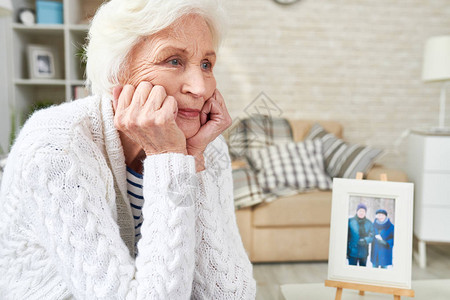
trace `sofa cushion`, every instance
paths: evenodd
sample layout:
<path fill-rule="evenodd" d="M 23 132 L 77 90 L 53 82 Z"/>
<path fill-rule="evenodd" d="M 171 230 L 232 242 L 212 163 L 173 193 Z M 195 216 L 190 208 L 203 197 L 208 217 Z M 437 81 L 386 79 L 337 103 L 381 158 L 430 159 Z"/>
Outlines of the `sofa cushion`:
<path fill-rule="evenodd" d="M 283 118 L 279 118 L 263 115 L 255 115 L 250 118 L 243 119 L 239 122 L 227 132 L 229 149 L 230 155 L 233 159 L 244 158 L 250 149 L 258 149 L 280 143 L 292 142 L 293 140 L 291 127 L 289 121 Z"/>
<path fill-rule="evenodd" d="M 341 138 L 343 137 L 343 128 L 342 124 L 336 121 L 328 120 L 324 120 L 318 121 L 308 120 L 290 119 L 289 122 L 291 125 L 293 136 L 294 141 L 299 142 L 305 140 L 311 129 L 313 125 L 317 123 L 321 125 L 326 131 L 335 135 L 336 137 Z"/>
<path fill-rule="evenodd" d="M 280 262 L 305 260 L 309 261 L 326 260 L 328 259 L 329 244 L 330 230 L 329 226 L 312 226 L 299 229 L 294 227 L 276 228 L 255 228 L 253 231 L 253 237 L 251 244 L 250 258 L 252 262 Z"/>
<path fill-rule="evenodd" d="M 234 200 L 235 208 L 238 209 L 246 207 L 251 206 L 264 202 L 266 199 L 270 200 L 274 198 L 270 195 L 265 195 L 260 187 L 257 182 L 254 174 L 252 170 L 248 167 L 245 166 L 232 170 Z"/>
<path fill-rule="evenodd" d="M 274 201 L 263 203 L 253 208 L 253 226 L 258 227 L 272 227 L 295 226 L 329 226 L 331 214 L 331 201 L 332 195 L 331 191 L 313 191 L 285 197 L 281 197 Z"/>
<path fill-rule="evenodd" d="M 246 251 L 248 255 L 250 255 L 251 245 L 253 232 L 253 228 L 251 223 L 252 219 L 252 209 L 251 207 L 247 207 L 235 211 L 236 218 L 236 222 L 238 226 L 240 235 Z"/>
<path fill-rule="evenodd" d="M 276 195 L 287 195 L 305 191 L 306 190 L 318 188 L 323 190 L 330 189 L 332 184 L 331 179 L 326 173 L 324 167 L 322 149 L 322 142 L 319 140 L 296 143 L 294 142 L 275 145 L 260 149 L 254 149 L 249 152 L 249 161 L 257 174 L 258 181 L 264 193 L 272 193 Z"/>
<path fill-rule="evenodd" d="M 328 132 L 319 124 L 314 124 L 305 140 L 311 140 L 320 139 L 323 143 L 323 150 L 326 170 L 331 177 L 348 178 L 355 178 L 357 172 L 361 172 L 366 173 L 373 164 L 375 160 L 383 151 L 369 146 L 365 146 L 347 143 Z"/>

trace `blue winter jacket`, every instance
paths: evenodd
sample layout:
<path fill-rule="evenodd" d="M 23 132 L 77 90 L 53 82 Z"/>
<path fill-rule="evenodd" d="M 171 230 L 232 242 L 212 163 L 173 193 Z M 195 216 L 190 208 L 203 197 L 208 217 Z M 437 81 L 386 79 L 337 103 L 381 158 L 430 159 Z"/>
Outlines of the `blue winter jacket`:
<path fill-rule="evenodd" d="M 380 234 L 382 238 L 387 244 L 381 243 L 375 238 L 373 240 L 371 252 L 371 261 L 373 265 L 380 266 L 387 266 L 392 265 L 392 252 L 394 244 L 394 226 L 389 219 L 386 219 L 386 223 L 380 224 L 375 220 L 373 224 L 374 231 L 374 235 Z"/>
<path fill-rule="evenodd" d="M 374 234 L 373 233 L 373 225 L 371 221 L 366 218 L 360 219 L 356 216 L 349 218 L 348 225 L 347 253 L 347 257 L 362 258 L 367 258 L 368 254 L 368 245 L 372 242 Z M 359 219 L 363 227 L 360 233 Z M 361 238 L 365 241 L 360 241 Z"/>

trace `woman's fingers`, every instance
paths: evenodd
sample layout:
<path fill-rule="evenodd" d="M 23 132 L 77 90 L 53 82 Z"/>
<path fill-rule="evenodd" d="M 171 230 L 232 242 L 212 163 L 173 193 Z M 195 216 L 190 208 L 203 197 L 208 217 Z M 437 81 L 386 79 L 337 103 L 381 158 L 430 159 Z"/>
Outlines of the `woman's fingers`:
<path fill-rule="evenodd" d="M 201 112 L 200 120 L 201 124 L 201 128 L 195 136 L 187 140 L 190 151 L 198 151 L 198 149 L 203 149 L 213 140 L 231 125 L 232 121 L 224 102 L 222 95 L 216 90 L 212 97 L 205 102 Z"/>
<path fill-rule="evenodd" d="M 131 117 L 137 113 L 144 106 L 144 110 L 157 111 L 161 108 L 163 103 L 167 97 L 167 94 L 164 87 L 158 85 L 154 86 L 149 82 L 143 81 L 135 88 L 131 85 L 126 85 L 122 87 L 118 86 L 113 89 L 113 107 L 116 113 L 118 110 L 120 114 L 125 114 Z M 171 102 L 176 99 L 173 99 L 168 102 Z"/>
<path fill-rule="evenodd" d="M 147 155 L 166 152 L 177 152 L 186 154 L 186 140 L 184 134 L 178 126 L 175 121 L 178 110 L 177 102 L 173 96 L 167 96 L 165 89 L 161 86 L 154 86 L 148 82 L 142 82 L 135 88 L 129 84 L 120 89 L 119 87 L 113 90 L 113 95 L 116 108 L 114 122 L 117 129 L 125 134 L 143 149 Z"/>
<path fill-rule="evenodd" d="M 141 82 L 137 87 L 132 97 L 131 103 L 130 103 L 125 112 L 125 115 L 127 115 L 129 120 L 130 120 L 129 124 L 131 125 L 135 125 L 134 122 L 136 122 L 142 108 L 142 105 L 145 104 L 152 89 L 152 84 L 148 82 Z"/>
<path fill-rule="evenodd" d="M 230 116 L 223 97 L 218 89 L 216 89 L 214 95 L 215 93 L 215 98 L 216 102 L 220 105 L 224 121 L 223 125 L 224 127 L 223 131 L 224 130 L 231 126 L 232 122 L 231 116 Z"/>
<path fill-rule="evenodd" d="M 218 123 L 218 129 L 220 130 L 224 130 L 230 126 L 231 124 L 231 118 L 225 105 L 224 99 L 218 90 L 216 90 L 213 96 L 207 101 L 210 102 L 210 106 L 209 119 L 213 120 L 217 125 Z"/>
<path fill-rule="evenodd" d="M 164 87 L 163 87 L 159 85 L 155 85 L 151 90 L 151 91 L 145 104 L 145 108 L 154 111 L 156 111 L 160 109 L 167 96 L 167 94 Z"/>
<path fill-rule="evenodd" d="M 120 95 L 123 88 L 123 86 L 115 86 L 113 90 L 113 106 L 114 114 L 117 111 L 118 101 Z"/>
<path fill-rule="evenodd" d="M 135 90 L 134 86 L 128 84 L 123 87 L 121 92 L 120 93 L 120 97 L 119 95 L 117 109 L 121 111 L 125 110 L 130 104 L 132 100 Z"/>
<path fill-rule="evenodd" d="M 118 99 L 114 106 L 116 107 L 115 118 L 116 126 L 130 136 L 140 144 L 146 153 L 153 153 L 162 149 L 179 150 L 186 146 L 186 141 L 183 133 L 177 126 L 175 121 L 178 110 L 177 100 L 173 96 L 168 96 L 164 87 L 158 85 L 154 86 L 148 82 L 142 82 L 135 88 L 130 85 L 114 88 L 113 93 L 114 99 Z M 195 149 L 203 148 L 213 140 L 221 133 L 231 125 L 231 118 L 226 107 L 224 99 L 220 92 L 216 89 L 212 97 L 205 102 L 201 110 L 200 118 L 201 128 L 195 136 L 189 139 L 190 148 Z"/>
<path fill-rule="evenodd" d="M 150 97 L 151 92 L 154 86 L 148 81 L 142 81 L 135 89 L 133 85 L 118 86 L 113 89 L 113 107 L 116 112 L 118 109 L 122 111 L 126 110 L 130 107 L 132 107 L 134 111 L 147 103 Z M 154 94 L 164 94 L 165 98 L 165 90 L 161 86 L 160 88 L 156 88 Z M 162 100 L 158 99 L 156 100 L 157 104 L 156 105 L 160 104 L 164 98 Z M 161 88 L 163 91 L 161 92 Z"/>
<path fill-rule="evenodd" d="M 200 119 L 201 125 L 203 125 L 208 121 L 209 115 L 211 111 L 212 107 L 212 103 L 213 99 L 211 99 L 211 98 L 207 100 L 203 106 L 203 107 L 201 111 Z"/>
<path fill-rule="evenodd" d="M 178 110 L 178 106 L 176 101 L 175 98 L 171 96 L 167 96 L 161 106 L 158 112 L 164 120 L 175 120 L 175 117 Z"/>
<path fill-rule="evenodd" d="M 144 105 L 147 101 L 150 93 L 151 93 L 153 86 L 150 82 L 144 81 L 140 83 L 136 89 L 135 93 L 134 93 L 131 105 L 132 105 L 139 108 Z"/>
<path fill-rule="evenodd" d="M 221 107 L 225 107 L 226 108 L 225 102 L 223 97 L 218 89 L 216 89 L 214 93 L 214 96 L 213 96 Z"/>

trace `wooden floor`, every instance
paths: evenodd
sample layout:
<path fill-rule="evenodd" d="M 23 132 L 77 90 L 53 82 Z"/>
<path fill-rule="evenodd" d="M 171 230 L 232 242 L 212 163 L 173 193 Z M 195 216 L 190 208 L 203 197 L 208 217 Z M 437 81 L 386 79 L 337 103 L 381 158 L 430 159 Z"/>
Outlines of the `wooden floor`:
<path fill-rule="evenodd" d="M 283 284 L 298 283 L 317 283 L 324 282 L 327 277 L 328 266 L 326 262 L 304 262 L 300 263 L 260 263 L 254 264 L 254 276 L 257 283 L 257 295 L 256 299 L 261 300 L 279 300 L 279 286 Z M 450 244 L 432 244 L 427 246 L 427 268 L 421 269 L 415 261 L 413 261 L 412 270 L 412 280 L 433 279 L 450 279 Z"/>

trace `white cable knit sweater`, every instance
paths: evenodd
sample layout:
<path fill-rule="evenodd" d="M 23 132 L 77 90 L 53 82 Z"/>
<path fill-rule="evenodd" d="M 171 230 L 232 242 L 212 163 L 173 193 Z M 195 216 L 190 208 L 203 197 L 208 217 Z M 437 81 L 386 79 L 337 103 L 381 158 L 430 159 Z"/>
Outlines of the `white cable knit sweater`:
<path fill-rule="evenodd" d="M 23 128 L 9 156 L 1 187 L 0 210 L 0 299 L 255 299 L 255 282 L 252 275 L 252 267 L 244 250 L 235 220 L 231 171 L 230 163 L 223 163 L 223 158 L 229 158 L 226 144 L 221 136 L 209 145 L 205 152 L 206 170 L 196 174 L 194 157 L 174 153 L 155 155 L 144 160 L 144 222 L 141 229 L 142 237 L 138 244 L 139 254 L 135 260 L 130 253 L 134 253 L 134 226 L 126 191 L 126 167 L 119 135 L 113 124 L 113 112 L 110 100 L 97 97 L 89 97 L 35 113 Z"/>

